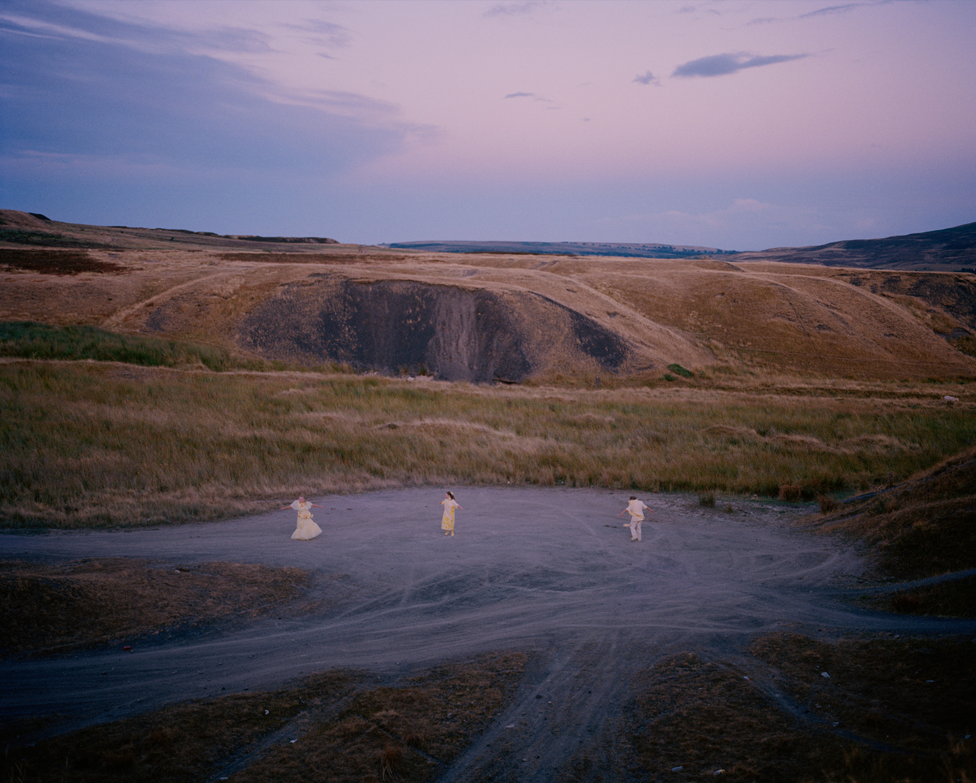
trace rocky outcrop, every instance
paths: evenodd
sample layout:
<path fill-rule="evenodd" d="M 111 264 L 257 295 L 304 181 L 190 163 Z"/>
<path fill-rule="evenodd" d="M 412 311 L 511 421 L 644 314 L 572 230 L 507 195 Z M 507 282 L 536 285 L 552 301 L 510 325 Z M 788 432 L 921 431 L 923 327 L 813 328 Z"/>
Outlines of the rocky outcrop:
<path fill-rule="evenodd" d="M 602 370 L 616 371 L 628 357 L 629 348 L 623 339 L 585 316 L 544 297 L 524 292 L 507 293 L 401 280 L 364 283 L 321 276 L 317 279 L 290 284 L 256 306 L 241 322 L 236 339 L 243 348 L 271 358 L 313 363 L 325 360 L 388 373 L 428 374 L 444 380 L 479 382 L 517 382 L 547 367 L 554 352 L 568 352 Z"/>

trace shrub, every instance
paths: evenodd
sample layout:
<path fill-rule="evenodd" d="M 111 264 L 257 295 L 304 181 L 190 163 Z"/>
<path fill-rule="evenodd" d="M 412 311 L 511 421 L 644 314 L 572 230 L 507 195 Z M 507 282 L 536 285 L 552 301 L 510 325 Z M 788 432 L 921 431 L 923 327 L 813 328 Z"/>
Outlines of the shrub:
<path fill-rule="evenodd" d="M 818 497 L 819 506 L 822 514 L 827 514 L 833 511 L 838 507 L 838 503 L 835 499 L 821 493 Z"/>
<path fill-rule="evenodd" d="M 693 373 L 682 366 L 676 363 L 668 364 L 668 369 L 672 372 L 683 377 L 689 378 L 693 377 Z"/>
<path fill-rule="evenodd" d="M 779 486 L 778 499 L 790 502 L 796 502 L 800 500 L 802 496 L 802 488 L 800 485 L 792 484 L 783 484 Z"/>

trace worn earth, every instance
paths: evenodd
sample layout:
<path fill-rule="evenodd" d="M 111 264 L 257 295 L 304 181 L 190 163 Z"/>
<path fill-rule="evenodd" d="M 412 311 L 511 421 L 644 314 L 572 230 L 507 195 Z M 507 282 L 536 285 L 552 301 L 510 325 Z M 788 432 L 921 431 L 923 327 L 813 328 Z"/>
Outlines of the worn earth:
<path fill-rule="evenodd" d="M 132 716 L 182 700 L 280 686 L 312 673 L 334 669 L 367 670 L 382 678 L 404 676 L 439 663 L 497 651 L 525 652 L 531 662 L 515 698 L 437 779 L 444 781 L 497 780 L 548 781 L 556 769 L 586 780 L 657 780 L 657 772 L 635 768 L 632 742 L 616 742 L 641 675 L 681 654 L 735 669 L 735 680 L 790 705 L 796 701 L 768 676 L 769 665 L 749 647 L 758 637 L 787 632 L 824 640 L 868 634 L 974 634 L 976 621 L 907 617 L 862 609 L 846 600 L 871 590 L 862 584 L 864 563 L 851 548 L 829 537 L 801 533 L 788 524 L 802 509 L 783 503 L 736 500 L 708 509 L 687 495 L 652 495 L 642 542 L 632 542 L 619 516 L 629 493 L 586 489 L 460 488 L 456 536 L 445 536 L 440 529 L 440 492 L 416 489 L 320 498 L 316 518 L 325 534 L 309 542 L 291 540 L 293 514 L 284 511 L 212 524 L 134 531 L 0 535 L 0 558 L 48 563 L 85 557 L 148 557 L 174 565 L 226 561 L 301 568 L 315 575 L 306 613 L 275 613 L 248 624 L 185 637 L 133 641 L 131 653 L 119 645 L 57 658 L 7 660 L 0 712 L 8 722 L 58 714 L 57 732 Z M 851 739 L 847 725 L 835 728 L 837 743 Z M 824 679 L 821 688 L 845 688 L 844 681 Z"/>

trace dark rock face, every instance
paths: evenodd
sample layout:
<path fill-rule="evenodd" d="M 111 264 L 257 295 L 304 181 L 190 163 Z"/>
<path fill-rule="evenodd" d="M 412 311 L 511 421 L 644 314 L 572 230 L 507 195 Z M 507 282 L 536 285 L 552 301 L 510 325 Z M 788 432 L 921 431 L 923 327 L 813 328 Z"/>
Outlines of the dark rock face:
<path fill-rule="evenodd" d="M 580 356 L 595 360 L 603 369 L 616 370 L 628 356 L 628 348 L 618 336 L 582 315 L 546 298 L 522 294 L 516 302 L 490 291 L 403 281 L 358 282 L 323 278 L 282 288 L 274 297 L 260 304 L 242 323 L 237 336 L 241 345 L 266 357 L 303 362 L 333 361 L 388 373 L 428 374 L 443 380 L 476 382 L 519 382 L 538 370 L 549 350 L 556 344 L 569 343 Z M 541 331 L 532 324 L 547 323 L 547 328 Z"/>
<path fill-rule="evenodd" d="M 397 372 L 424 373 L 445 379 L 477 382 L 523 379 L 531 370 L 514 326 L 494 297 L 488 293 L 405 282 L 381 282 L 368 285 L 347 283 L 328 309 L 323 309 L 315 330 L 323 356 L 358 367 Z"/>
<path fill-rule="evenodd" d="M 532 371 L 516 327 L 496 297 L 488 292 L 396 281 L 388 281 L 366 284 L 344 281 L 313 294 L 314 286 L 294 286 L 283 290 L 277 297 L 264 303 L 243 322 L 240 336 L 242 343 L 267 356 L 346 363 L 354 367 L 396 373 L 429 374 L 442 379 L 481 382 L 521 380 Z"/>
<path fill-rule="evenodd" d="M 575 339 L 584 353 L 593 358 L 606 370 L 617 371 L 627 358 L 629 353 L 626 343 L 617 335 L 592 320 L 577 312 L 567 308 Z"/>

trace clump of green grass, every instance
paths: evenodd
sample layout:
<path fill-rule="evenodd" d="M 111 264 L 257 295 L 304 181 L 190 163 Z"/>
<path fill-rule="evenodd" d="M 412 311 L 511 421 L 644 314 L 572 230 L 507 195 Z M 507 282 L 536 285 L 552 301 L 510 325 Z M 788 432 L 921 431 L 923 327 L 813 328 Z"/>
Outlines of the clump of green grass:
<path fill-rule="evenodd" d="M 53 326 L 32 322 L 0 322 L 0 355 L 18 358 L 74 361 L 79 360 L 110 361 L 153 367 L 177 367 L 191 365 L 201 365 L 213 371 L 248 368 L 269 367 L 265 362 L 245 362 L 234 358 L 224 349 L 136 335 L 123 335 L 89 326 Z"/>
<path fill-rule="evenodd" d="M 687 378 L 693 377 L 693 373 L 682 366 L 676 363 L 668 364 L 668 369 L 673 373 L 680 376 Z"/>

